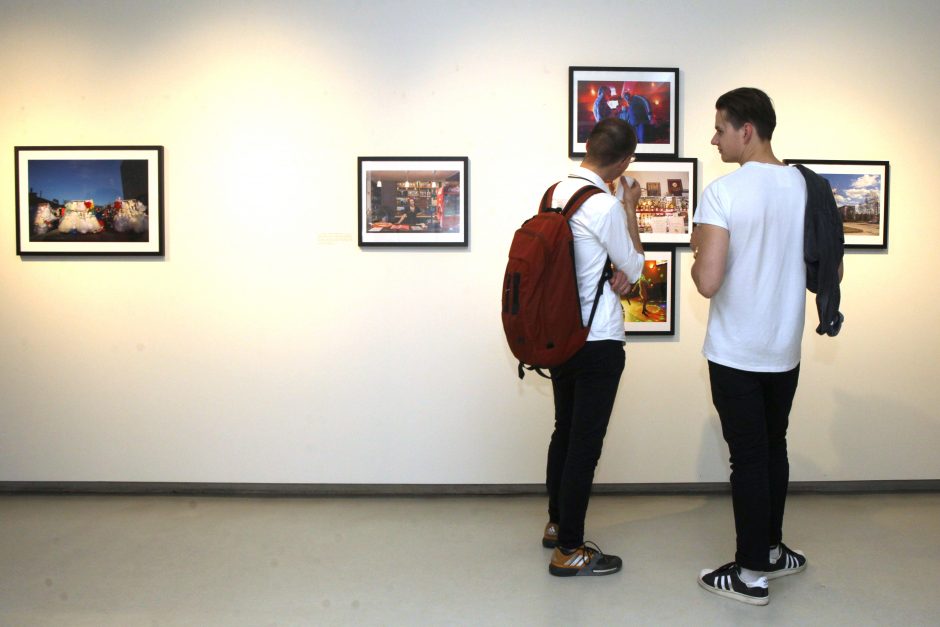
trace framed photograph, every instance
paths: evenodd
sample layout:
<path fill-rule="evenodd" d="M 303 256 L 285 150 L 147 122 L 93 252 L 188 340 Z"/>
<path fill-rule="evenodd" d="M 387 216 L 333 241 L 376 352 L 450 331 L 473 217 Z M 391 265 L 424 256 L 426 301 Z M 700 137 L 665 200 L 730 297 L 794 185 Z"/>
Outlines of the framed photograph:
<path fill-rule="evenodd" d="M 688 245 L 690 241 L 692 220 L 697 196 L 697 158 L 680 158 L 666 161 L 636 161 L 630 165 L 625 174 L 634 178 L 641 189 L 641 195 L 637 203 L 636 212 L 641 241 L 645 244 L 665 244 Z"/>
<path fill-rule="evenodd" d="M 646 259 L 641 277 L 628 293 L 621 298 L 624 314 L 624 327 L 627 335 L 675 335 L 675 252 L 673 248 L 645 249 Z"/>
<path fill-rule="evenodd" d="M 468 190 L 469 186 L 468 157 L 360 157 L 358 161 L 359 209 L 359 246 L 468 246 L 469 214 Z"/>
<path fill-rule="evenodd" d="M 122 146 L 118 147 L 14 147 L 16 199 L 17 255 L 164 255 L 163 146 Z"/>
<path fill-rule="evenodd" d="M 638 140 L 637 155 L 644 158 L 674 158 L 678 156 L 679 116 L 679 70 L 675 68 L 579 67 L 569 67 L 569 156 L 574 157 L 585 156 L 587 138 L 597 122 L 608 117 L 618 117 L 630 123 L 636 131 Z"/>
<path fill-rule="evenodd" d="M 838 209 L 842 217 L 846 248 L 865 248 L 886 249 L 888 240 L 889 168 L 888 161 L 855 161 L 799 159 L 785 159 L 787 164 L 802 164 L 827 179 L 831 185 Z"/>

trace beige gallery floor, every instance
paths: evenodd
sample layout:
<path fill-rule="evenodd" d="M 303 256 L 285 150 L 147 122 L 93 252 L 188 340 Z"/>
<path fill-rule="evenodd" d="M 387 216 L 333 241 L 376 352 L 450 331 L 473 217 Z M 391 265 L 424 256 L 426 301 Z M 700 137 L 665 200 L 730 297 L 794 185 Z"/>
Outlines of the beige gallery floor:
<path fill-rule="evenodd" d="M 0 625 L 134 626 L 139 625 L 705 625 L 940 625 L 940 493 L 885 495 L 793 495 L 789 501 L 785 541 L 808 554 L 807 571 L 771 582 L 769 606 L 752 607 L 705 593 L 695 584 L 699 568 L 719 566 L 733 556 L 732 522 L 729 496 L 595 496 L 588 515 L 588 535 L 603 548 L 624 558 L 624 572 L 609 577 L 558 579 L 547 574 L 548 551 L 540 546 L 545 500 L 535 497 L 369 497 L 275 498 L 129 496 L 0 496 Z"/>

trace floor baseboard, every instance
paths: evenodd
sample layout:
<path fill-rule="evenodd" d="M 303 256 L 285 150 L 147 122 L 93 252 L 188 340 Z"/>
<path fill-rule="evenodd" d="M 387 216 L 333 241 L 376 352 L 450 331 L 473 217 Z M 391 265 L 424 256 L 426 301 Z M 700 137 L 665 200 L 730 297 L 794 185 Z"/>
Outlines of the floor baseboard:
<path fill-rule="evenodd" d="M 110 482 L 0 481 L 0 494 L 91 495 L 214 496 L 245 497 L 346 497 L 354 496 L 373 497 L 512 496 L 543 495 L 546 489 L 540 484 L 309 484 L 287 483 L 207 483 L 185 482 Z M 791 481 L 789 490 L 791 494 L 852 494 L 933 492 L 940 491 L 940 480 L 877 480 L 873 481 Z M 596 483 L 592 493 L 612 495 L 689 495 L 730 493 L 730 488 L 727 482 L 703 482 L 699 483 Z"/>

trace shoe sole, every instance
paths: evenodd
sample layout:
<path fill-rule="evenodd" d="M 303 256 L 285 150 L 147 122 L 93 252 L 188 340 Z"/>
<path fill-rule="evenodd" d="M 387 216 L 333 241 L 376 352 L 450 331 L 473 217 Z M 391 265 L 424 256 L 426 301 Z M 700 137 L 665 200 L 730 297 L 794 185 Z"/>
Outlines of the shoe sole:
<path fill-rule="evenodd" d="M 557 545 L 557 540 L 551 540 L 544 538 L 542 540 L 542 546 L 545 548 L 555 548 Z"/>
<path fill-rule="evenodd" d="M 806 563 L 796 568 L 784 569 L 778 571 L 768 572 L 764 572 L 763 575 L 769 580 L 778 578 L 790 575 L 799 573 L 806 569 Z"/>
<path fill-rule="evenodd" d="M 589 576 L 604 576 L 614 574 L 621 571 L 621 567 L 605 570 L 592 570 L 557 567 L 550 563 L 549 568 L 550 574 L 558 577 Z"/>
<path fill-rule="evenodd" d="M 769 596 L 765 597 L 752 597 L 739 593 L 716 588 L 708 584 L 699 577 L 698 582 L 700 586 L 707 591 L 718 595 L 751 605 L 762 606 L 769 604 Z"/>

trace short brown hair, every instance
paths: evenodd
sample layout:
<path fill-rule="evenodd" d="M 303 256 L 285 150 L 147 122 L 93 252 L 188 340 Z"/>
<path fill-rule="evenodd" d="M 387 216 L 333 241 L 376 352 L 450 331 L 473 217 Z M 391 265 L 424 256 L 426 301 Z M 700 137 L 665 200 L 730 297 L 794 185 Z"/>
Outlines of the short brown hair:
<path fill-rule="evenodd" d="M 736 129 L 740 129 L 744 123 L 752 123 L 759 137 L 765 140 L 771 140 L 776 124 L 776 117 L 773 104 L 769 96 L 761 90 L 753 87 L 742 87 L 730 91 L 720 96 L 716 102 L 716 109 L 724 112 L 726 120 Z"/>
<path fill-rule="evenodd" d="M 601 166 L 608 166 L 627 157 L 635 152 L 637 145 L 637 138 L 633 127 L 624 120 L 613 117 L 602 120 L 595 125 L 587 141 L 587 158 Z"/>

